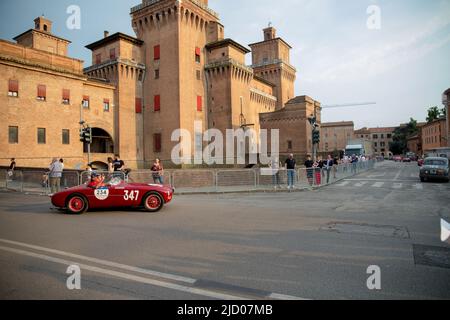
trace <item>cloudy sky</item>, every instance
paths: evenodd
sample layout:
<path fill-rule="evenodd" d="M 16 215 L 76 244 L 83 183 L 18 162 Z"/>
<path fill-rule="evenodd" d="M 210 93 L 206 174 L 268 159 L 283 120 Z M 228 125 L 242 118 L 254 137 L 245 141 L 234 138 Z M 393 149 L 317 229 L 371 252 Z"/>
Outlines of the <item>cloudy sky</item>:
<path fill-rule="evenodd" d="M 441 105 L 441 93 L 450 86 L 450 0 L 349 0 L 345 1 L 331 0 L 210 0 L 210 7 L 218 12 L 225 27 L 226 37 L 232 38 L 243 45 L 262 40 L 262 30 L 270 22 L 278 31 L 278 35 L 292 45 L 291 62 L 297 69 L 296 95 L 309 95 L 327 105 L 374 101 L 376 105 L 366 107 L 327 109 L 323 111 L 323 121 L 353 120 L 357 128 L 365 126 L 394 126 L 407 121 L 412 117 L 421 121 L 425 119 L 427 106 Z M 24 0 L 1 0 L 0 5 L 0 39 L 10 39 L 33 26 L 33 19 L 42 14 L 54 21 L 54 33 L 72 41 L 69 55 L 85 60 L 85 66 L 90 65 L 90 53 L 84 46 L 101 38 L 105 29 L 113 33 L 119 31 L 133 35 L 130 24 L 129 9 L 141 1 L 137 0 L 69 0 L 42 0 L 38 1 Z M 70 30 L 66 27 L 67 9 L 72 3 L 81 7 L 81 30 Z M 374 23 L 373 6 L 380 9 L 380 29 L 368 29 L 368 20 Z"/>

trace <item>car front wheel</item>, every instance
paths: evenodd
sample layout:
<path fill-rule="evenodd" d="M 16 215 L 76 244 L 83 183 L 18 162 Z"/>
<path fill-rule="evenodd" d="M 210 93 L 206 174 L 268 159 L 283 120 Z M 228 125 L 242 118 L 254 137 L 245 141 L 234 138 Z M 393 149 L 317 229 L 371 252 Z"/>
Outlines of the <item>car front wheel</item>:
<path fill-rule="evenodd" d="M 151 212 L 157 212 L 161 210 L 164 205 L 164 203 L 163 199 L 160 194 L 156 192 L 152 192 L 152 193 L 147 194 L 144 199 L 144 207 L 146 211 Z"/>
<path fill-rule="evenodd" d="M 66 205 L 67 210 L 67 213 L 72 214 L 82 214 L 86 212 L 88 208 L 88 203 L 86 199 L 82 196 L 78 195 L 73 195 L 75 196 L 71 196 L 67 201 L 67 207 Z"/>

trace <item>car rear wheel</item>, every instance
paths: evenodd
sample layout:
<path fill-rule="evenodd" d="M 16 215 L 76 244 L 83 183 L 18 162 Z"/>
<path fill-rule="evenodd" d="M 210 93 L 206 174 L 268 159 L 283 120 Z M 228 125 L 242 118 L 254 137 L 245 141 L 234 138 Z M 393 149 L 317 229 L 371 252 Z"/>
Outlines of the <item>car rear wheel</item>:
<path fill-rule="evenodd" d="M 161 210 L 164 205 L 164 203 L 163 199 L 159 193 L 155 192 L 151 192 L 145 196 L 143 201 L 145 210 L 149 212 L 157 212 Z"/>
<path fill-rule="evenodd" d="M 86 199 L 83 196 L 79 195 L 72 195 L 67 201 L 67 206 L 66 204 L 67 212 L 67 213 L 72 214 L 82 214 L 86 212 L 88 208 L 88 203 Z"/>

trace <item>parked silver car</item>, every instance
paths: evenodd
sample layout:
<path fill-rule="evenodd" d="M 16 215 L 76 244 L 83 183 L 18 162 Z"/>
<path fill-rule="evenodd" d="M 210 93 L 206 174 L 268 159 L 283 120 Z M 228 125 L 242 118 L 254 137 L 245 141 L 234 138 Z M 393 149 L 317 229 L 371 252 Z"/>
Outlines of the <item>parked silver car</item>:
<path fill-rule="evenodd" d="M 423 165 L 420 170 L 420 178 L 422 182 L 433 179 L 437 179 L 442 180 L 449 182 L 449 160 L 446 158 L 434 157 L 430 157 L 425 159 Z"/>

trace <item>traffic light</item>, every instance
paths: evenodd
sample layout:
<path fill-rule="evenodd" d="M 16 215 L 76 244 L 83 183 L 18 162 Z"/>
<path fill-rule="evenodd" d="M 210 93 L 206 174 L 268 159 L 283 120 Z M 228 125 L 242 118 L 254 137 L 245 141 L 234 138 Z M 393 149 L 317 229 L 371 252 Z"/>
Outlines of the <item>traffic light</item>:
<path fill-rule="evenodd" d="M 91 144 L 92 142 L 92 128 L 89 127 L 85 129 L 84 136 L 84 140 L 87 144 Z"/>
<path fill-rule="evenodd" d="M 81 129 L 80 130 L 80 142 L 85 142 L 85 132 L 83 128 Z"/>
<path fill-rule="evenodd" d="M 320 131 L 316 130 L 314 130 L 312 136 L 313 144 L 319 144 L 320 142 Z"/>

